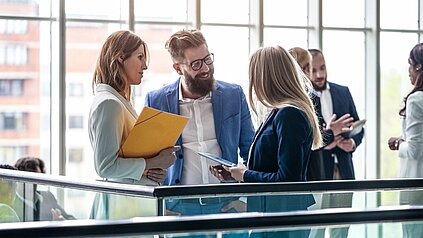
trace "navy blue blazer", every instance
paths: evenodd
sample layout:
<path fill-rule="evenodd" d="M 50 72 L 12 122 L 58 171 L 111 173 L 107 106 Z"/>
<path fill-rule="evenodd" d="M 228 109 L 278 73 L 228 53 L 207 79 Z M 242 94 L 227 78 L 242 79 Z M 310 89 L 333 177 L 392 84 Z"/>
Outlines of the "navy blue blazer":
<path fill-rule="evenodd" d="M 215 129 L 217 140 L 222 152 L 222 157 L 234 163 L 238 164 L 238 148 L 239 154 L 246 162 L 248 158 L 248 152 L 254 136 L 254 130 L 249 109 L 242 88 L 238 85 L 220 81 L 216 81 L 216 86 L 212 93 L 212 104 Z M 180 114 L 179 109 L 179 90 L 180 78 L 174 83 L 166 86 L 158 90 L 148 93 L 146 97 L 146 106 L 152 107 L 164 111 L 176 114 Z M 176 152 L 177 158 L 174 164 L 168 170 L 166 179 L 162 185 L 176 185 L 180 184 L 181 180 L 183 165 L 183 149 Z M 182 146 L 182 137 L 179 137 L 176 144 Z"/>
<path fill-rule="evenodd" d="M 288 106 L 281 109 L 274 109 L 265 121 L 257 131 L 253 142 L 248 163 L 248 169 L 244 174 L 244 182 L 283 182 L 306 181 L 307 169 L 313 141 L 313 131 L 305 112 L 295 107 Z M 285 195 L 281 196 L 249 197 L 247 205 L 249 211 L 258 211 L 263 212 L 276 211 L 305 210 L 309 206 L 313 204 L 314 200 L 312 195 Z"/>
<path fill-rule="evenodd" d="M 340 171 L 341 177 L 344 179 L 355 179 L 355 176 L 352 158 L 352 152 L 346 152 L 339 148 L 336 147 L 331 150 L 326 150 L 320 149 L 317 153 L 313 153 L 311 160 L 317 156 L 321 156 L 322 158 L 324 169 L 324 176 L 321 180 L 329 180 L 333 179 L 334 161 L 331 154 L 336 154 L 338 162 L 338 166 Z M 332 100 L 333 108 L 333 113 L 337 115 L 338 118 L 347 113 L 349 113 L 354 119 L 354 121 L 359 120 L 359 117 L 351 94 L 348 87 L 329 82 L 330 92 Z M 354 141 L 357 147 L 361 144 L 364 134 L 364 128 L 361 132 L 352 138 Z M 324 121 L 322 116 L 321 107 L 317 107 L 316 109 L 319 119 L 320 126 L 325 129 Z"/>

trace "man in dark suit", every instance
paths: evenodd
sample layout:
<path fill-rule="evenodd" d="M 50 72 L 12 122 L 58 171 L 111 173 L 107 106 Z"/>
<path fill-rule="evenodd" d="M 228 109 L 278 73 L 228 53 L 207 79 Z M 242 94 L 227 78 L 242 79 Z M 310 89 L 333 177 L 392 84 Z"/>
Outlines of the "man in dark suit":
<path fill-rule="evenodd" d="M 353 99 L 348 87 L 343 86 L 333 83 L 327 82 L 327 76 L 326 65 L 323 53 L 320 50 L 314 49 L 309 50 L 312 55 L 312 73 L 310 79 L 316 92 L 319 97 L 320 107 L 317 111 L 321 124 L 321 128 L 327 128 L 326 124 L 330 122 L 333 116 L 340 117 L 348 113 L 356 122 L 359 119 Z M 364 130 L 351 138 L 344 138 L 340 135 L 334 135 L 334 140 L 312 156 L 321 156 L 324 168 L 324 172 L 322 180 L 342 180 L 355 179 L 353 163 L 352 158 L 352 154 L 361 143 L 364 135 Z M 344 194 L 326 194 L 322 199 L 322 208 L 345 207 L 351 207 L 352 203 L 352 193 Z M 332 237 L 347 237 L 348 233 L 348 228 L 337 228 L 330 231 Z"/>

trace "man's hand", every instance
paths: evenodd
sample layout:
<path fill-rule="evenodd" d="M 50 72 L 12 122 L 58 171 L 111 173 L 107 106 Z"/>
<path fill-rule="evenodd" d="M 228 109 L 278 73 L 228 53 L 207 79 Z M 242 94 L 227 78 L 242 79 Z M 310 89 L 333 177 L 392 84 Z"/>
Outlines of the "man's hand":
<path fill-rule="evenodd" d="M 246 212 L 246 203 L 242 201 L 238 200 L 233 200 L 235 201 L 232 201 L 223 207 L 222 206 L 221 212 L 226 212 L 233 208 L 234 209 L 238 212 L 240 213 L 242 212 Z"/>
<path fill-rule="evenodd" d="M 346 152 L 351 152 L 355 150 L 356 146 L 354 140 L 351 138 L 347 139 L 344 139 L 338 142 L 337 145 L 340 148 Z"/>
<path fill-rule="evenodd" d="M 324 147 L 324 150 L 330 150 L 336 147 L 340 141 L 344 140 L 344 139 L 341 135 L 337 135 L 336 137 L 335 135 L 334 141 L 328 145 Z"/>
<path fill-rule="evenodd" d="M 334 135 L 336 136 L 338 135 L 350 127 L 354 119 L 348 114 L 349 113 L 345 114 L 338 119 L 335 118 L 337 118 L 336 114 L 333 114 L 329 123 L 327 124 L 326 129 L 331 129 Z"/>

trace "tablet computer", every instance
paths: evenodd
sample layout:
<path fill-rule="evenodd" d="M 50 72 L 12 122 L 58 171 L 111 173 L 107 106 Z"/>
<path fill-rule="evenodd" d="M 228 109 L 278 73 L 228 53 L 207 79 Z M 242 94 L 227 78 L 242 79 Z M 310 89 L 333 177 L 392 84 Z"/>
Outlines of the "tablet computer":
<path fill-rule="evenodd" d="M 197 152 L 199 155 L 216 162 L 223 165 L 230 167 L 236 166 L 236 164 L 235 164 L 230 161 L 226 160 L 222 158 L 209 153 L 203 152 Z"/>
<path fill-rule="evenodd" d="M 358 120 L 352 123 L 351 127 L 349 131 L 346 131 L 340 134 L 342 137 L 346 138 L 350 138 L 360 133 L 364 126 L 366 122 L 366 119 L 361 119 L 363 120 Z"/>

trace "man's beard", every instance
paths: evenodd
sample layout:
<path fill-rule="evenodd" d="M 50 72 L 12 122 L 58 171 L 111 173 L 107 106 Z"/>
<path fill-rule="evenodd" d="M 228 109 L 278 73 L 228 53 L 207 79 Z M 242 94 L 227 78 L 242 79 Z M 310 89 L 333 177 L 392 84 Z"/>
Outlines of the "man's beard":
<path fill-rule="evenodd" d="M 205 95 L 213 90 L 215 86 L 215 82 L 213 74 L 214 74 L 214 69 L 210 69 L 209 72 L 205 73 L 201 73 L 197 74 L 194 78 L 190 76 L 187 72 L 184 73 L 185 81 L 189 91 L 193 94 L 198 95 L 204 96 Z M 199 77 L 205 74 L 209 74 L 209 79 L 205 80 Z"/>
<path fill-rule="evenodd" d="M 322 86 L 317 85 L 316 83 L 312 81 L 312 84 L 315 90 L 317 91 L 321 91 L 326 89 L 327 87 L 327 81 L 325 78 L 324 83 Z"/>

